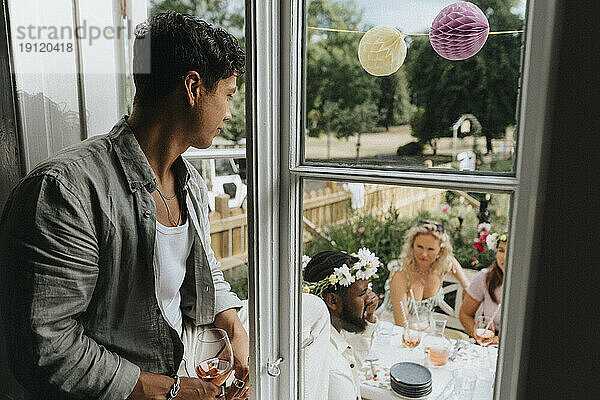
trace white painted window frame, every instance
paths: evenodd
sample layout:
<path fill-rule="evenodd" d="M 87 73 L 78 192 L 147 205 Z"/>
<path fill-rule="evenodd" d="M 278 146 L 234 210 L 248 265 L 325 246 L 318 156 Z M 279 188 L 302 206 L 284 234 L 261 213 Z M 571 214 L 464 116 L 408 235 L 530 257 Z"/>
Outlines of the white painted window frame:
<path fill-rule="evenodd" d="M 303 179 L 320 179 L 404 185 L 512 194 L 510 246 L 508 263 L 517 267 L 508 269 L 505 285 L 504 312 L 495 399 L 513 399 L 517 397 L 522 362 L 527 356 L 526 342 L 529 336 L 527 324 L 529 285 L 535 278 L 540 239 L 535 228 L 543 210 L 544 186 L 547 161 L 547 145 L 551 111 L 548 105 L 557 56 L 555 49 L 558 30 L 555 22 L 558 1 L 529 0 L 519 110 L 518 145 L 514 176 L 472 175 L 453 173 L 390 171 L 301 165 L 302 83 L 303 2 L 298 0 L 254 2 L 247 0 L 246 17 L 249 64 L 248 117 L 249 121 L 248 152 L 251 168 L 250 219 L 252 242 L 250 248 L 250 316 L 253 399 L 301 399 L 299 347 L 300 284 L 301 232 L 301 183 Z M 267 363 L 283 357 L 280 376 L 276 380 L 267 374 Z"/>

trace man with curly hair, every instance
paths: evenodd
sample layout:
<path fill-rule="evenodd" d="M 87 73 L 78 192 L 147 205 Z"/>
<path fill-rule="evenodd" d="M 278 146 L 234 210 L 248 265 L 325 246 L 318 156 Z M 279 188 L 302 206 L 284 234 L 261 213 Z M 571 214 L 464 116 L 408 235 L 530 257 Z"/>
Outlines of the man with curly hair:
<path fill-rule="evenodd" d="M 227 398 L 248 398 L 248 336 L 236 315 L 241 303 L 224 279 L 210 245 L 207 187 L 197 171 L 181 156 L 190 146 L 207 149 L 231 117 L 228 102 L 236 89 L 236 77 L 244 72 L 245 56 L 236 39 L 228 33 L 192 16 L 172 12 L 159 14 L 137 28 L 134 46 L 134 77 L 136 92 L 131 116 L 124 116 L 107 135 L 97 136 L 65 150 L 35 168 L 16 186 L 7 203 L 1 220 L 0 247 L 2 309 L 12 370 L 31 398 L 58 399 L 143 399 L 147 398 L 212 399 L 220 391 L 216 385 L 185 376 L 184 366 L 184 336 L 209 325 L 224 329 L 230 337 L 235 357 L 236 382 L 227 393 Z"/>
<path fill-rule="evenodd" d="M 329 313 L 329 342 L 326 346 L 317 344 L 319 337 L 328 332 L 324 329 L 311 344 L 303 345 L 306 368 L 304 374 L 311 377 L 305 385 L 305 390 L 314 398 L 322 399 L 325 391 L 323 386 L 327 386 L 327 400 L 361 400 L 360 392 L 359 369 L 370 349 L 377 321 L 374 315 L 378 302 L 376 294 L 370 289 L 369 278 L 376 270 L 377 266 L 370 266 L 368 270 L 374 269 L 365 275 L 364 269 L 357 273 L 354 266 L 361 265 L 360 258 L 338 251 L 322 251 L 314 256 L 307 264 L 304 270 L 304 280 L 324 302 Z M 303 298 L 303 330 L 309 325 L 318 326 L 313 315 L 319 315 L 319 304 L 305 294 Z M 328 364 L 328 381 L 315 388 L 306 387 L 315 379 L 314 364 Z M 322 370 L 317 371 L 322 375 Z"/>

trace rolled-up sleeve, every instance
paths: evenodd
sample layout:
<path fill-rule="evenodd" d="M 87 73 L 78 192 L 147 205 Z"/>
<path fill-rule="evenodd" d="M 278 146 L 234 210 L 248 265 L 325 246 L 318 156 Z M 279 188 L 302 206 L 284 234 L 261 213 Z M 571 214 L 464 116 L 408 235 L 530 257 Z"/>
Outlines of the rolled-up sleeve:
<path fill-rule="evenodd" d="M 220 269 L 220 263 L 214 258 L 214 254 L 212 254 L 212 250 L 210 250 L 211 256 L 207 255 L 211 260 L 210 256 L 214 259 L 216 264 L 211 263 L 211 269 L 213 280 L 215 287 L 215 315 L 232 308 L 239 310 L 242 306 L 242 302 L 235 293 L 231 291 L 231 285 L 224 279 L 222 271 Z"/>
<path fill-rule="evenodd" d="M 196 185 L 196 189 L 200 198 L 199 210 L 197 217 L 201 232 L 199 232 L 202 239 L 205 252 L 210 268 L 215 291 L 215 303 L 214 314 L 215 316 L 226 310 L 234 308 L 239 310 L 243 305 L 241 301 L 235 293 L 231 291 L 231 286 L 224 278 L 222 271 L 220 270 L 221 264 L 216 258 L 212 249 L 210 233 L 211 231 L 208 216 L 209 212 L 208 205 L 208 189 L 204 181 L 194 167 L 186 161 L 188 167 L 192 174 L 192 182 Z"/>
<path fill-rule="evenodd" d="M 209 221 L 207 217 L 208 213 L 208 203 L 202 205 L 206 208 L 203 213 L 198 216 L 201 225 L 205 252 L 210 266 L 213 282 L 215 289 L 215 316 L 224 311 L 232 308 L 239 309 L 242 307 L 242 302 L 235 293 L 231 291 L 231 286 L 224 278 L 222 271 L 220 269 L 221 265 L 215 256 L 211 246 L 210 229 Z"/>
<path fill-rule="evenodd" d="M 95 289 L 98 276 L 99 247 L 94 226 L 82 196 L 57 177 L 46 175 L 28 177 L 15 189 L 4 210 L 0 238 L 0 267 L 2 279 L 2 303 L 5 334 L 10 354 L 11 368 L 24 386 L 40 394 L 47 391 L 71 398 L 124 399 L 132 392 L 141 371 L 137 366 L 88 337 L 78 319 L 86 310 Z"/>

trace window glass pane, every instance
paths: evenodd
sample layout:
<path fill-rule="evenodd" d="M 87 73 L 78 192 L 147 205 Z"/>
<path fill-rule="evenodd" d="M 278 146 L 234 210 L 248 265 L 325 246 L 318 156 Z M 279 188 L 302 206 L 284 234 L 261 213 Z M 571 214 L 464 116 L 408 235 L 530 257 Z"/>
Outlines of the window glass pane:
<path fill-rule="evenodd" d="M 24 140 L 26 165 L 30 169 L 43 160 L 64 148 L 81 140 L 77 80 L 76 51 L 73 40 L 68 38 L 68 32 L 73 32 L 74 21 L 71 1 L 65 0 L 49 1 L 10 1 L 8 9 L 10 13 L 12 47 L 20 122 Z M 57 40 L 53 35 L 66 35 L 64 40 Z"/>
<path fill-rule="evenodd" d="M 123 52 L 117 52 L 122 49 L 123 39 L 107 39 L 103 37 L 95 40 L 90 39 L 81 41 L 86 99 L 88 134 L 90 136 L 108 133 L 112 127 L 119 118 L 124 110 L 120 102 L 125 100 L 125 93 L 121 91 L 118 78 L 123 77 L 124 65 L 119 65 L 118 61 L 124 61 Z M 113 9 L 106 4 L 90 0 L 83 0 L 79 2 L 80 8 L 80 19 L 88 24 L 92 23 L 94 28 L 111 27 L 111 31 L 117 32 L 122 20 L 120 15 L 113 15 Z"/>
<path fill-rule="evenodd" d="M 111 130 L 115 122 L 124 114 L 130 114 L 133 95 L 133 82 L 131 74 L 132 59 L 133 32 L 136 24 L 146 19 L 146 4 L 142 1 L 137 0 L 126 2 L 114 2 L 110 4 L 89 0 L 79 0 L 79 25 L 86 28 L 87 35 L 81 39 L 83 76 L 85 92 L 85 100 L 88 136 L 92 136 L 107 133 Z"/>
<path fill-rule="evenodd" d="M 427 35 L 437 15 L 454 1 L 444 0 L 421 1 L 411 0 L 306 0 L 306 17 L 304 141 L 304 163 L 403 169 L 420 169 L 432 167 L 476 173 L 512 173 L 516 150 L 517 101 L 519 89 L 525 8 L 525 0 L 473 0 L 478 9 L 453 10 L 437 25 L 432 41 Z M 450 58 L 464 58 L 476 51 L 467 52 L 474 36 L 485 40 L 485 23 L 491 32 L 480 51 L 464 60 L 451 60 L 441 57 L 438 53 Z M 465 36 L 447 34 L 446 27 L 458 30 L 470 32 Z M 366 68 L 379 76 L 368 74 L 359 61 L 359 48 Z M 394 27 L 378 31 L 365 32 L 382 25 Z M 395 57 L 401 60 L 405 53 L 404 63 L 396 70 Z M 444 51 L 448 49 L 463 48 L 451 54 Z M 431 43 L 436 44 L 437 54 Z"/>
<path fill-rule="evenodd" d="M 303 180 L 303 272 L 301 360 L 305 399 L 340 399 L 355 398 L 354 381 L 363 399 L 391 400 L 398 397 L 390 390 L 406 395 L 418 390 L 407 385 L 408 373 L 400 370 L 408 364 L 398 364 L 391 372 L 397 381 L 390 380 L 390 368 L 398 363 L 412 362 L 427 368 L 419 394 L 431 392 L 431 398 L 451 398 L 452 392 L 459 398 L 468 398 L 459 383 L 474 378 L 474 399 L 491 399 L 497 356 L 497 345 L 502 311 L 503 277 L 511 196 L 507 194 L 478 193 L 439 189 L 312 180 Z M 316 365 L 331 365 L 327 375 Z M 428 384 L 429 371 L 432 376 L 432 384 Z M 404 322 L 403 306 L 408 323 Z"/>

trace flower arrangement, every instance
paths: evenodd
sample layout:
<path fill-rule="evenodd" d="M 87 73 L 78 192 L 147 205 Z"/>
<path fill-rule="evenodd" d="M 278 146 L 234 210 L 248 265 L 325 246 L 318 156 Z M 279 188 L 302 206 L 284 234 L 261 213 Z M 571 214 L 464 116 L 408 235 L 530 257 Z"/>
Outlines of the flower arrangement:
<path fill-rule="evenodd" d="M 357 280 L 368 280 L 376 275 L 377 271 L 381 264 L 378 257 L 367 248 L 363 247 L 356 253 L 350 254 L 360 259 L 354 265 L 350 266 L 343 264 L 340 268 L 335 268 L 333 273 L 325 278 L 317 282 L 304 282 L 303 291 L 309 293 L 319 296 L 325 291 L 330 289 L 337 290 L 341 287 L 348 287 Z M 310 260 L 310 257 L 304 255 L 302 259 L 303 270 Z"/>

